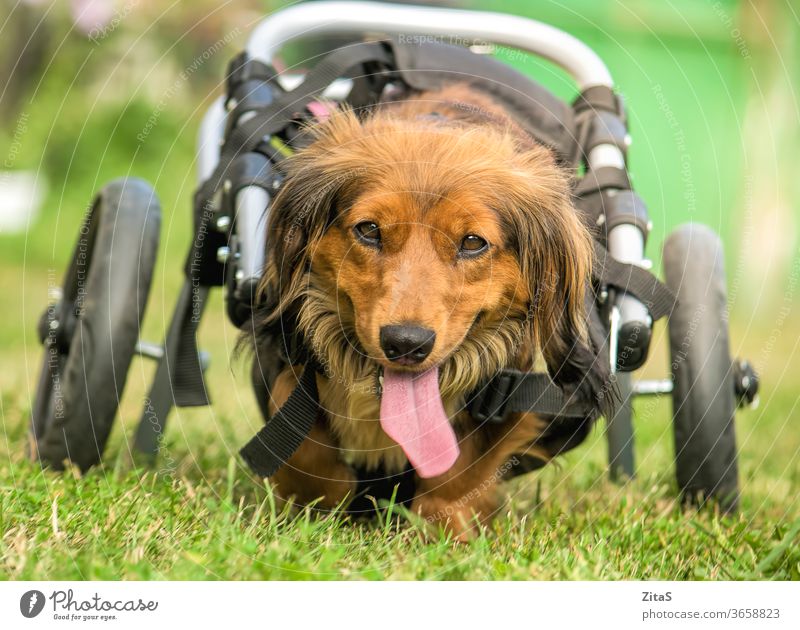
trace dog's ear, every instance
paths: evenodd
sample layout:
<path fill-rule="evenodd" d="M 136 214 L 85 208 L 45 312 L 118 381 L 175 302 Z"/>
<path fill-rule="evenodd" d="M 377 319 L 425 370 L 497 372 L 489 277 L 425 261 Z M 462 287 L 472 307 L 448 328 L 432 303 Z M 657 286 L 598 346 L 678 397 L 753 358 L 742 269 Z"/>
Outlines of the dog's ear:
<path fill-rule="evenodd" d="M 347 191 L 353 189 L 362 162 L 356 152 L 348 148 L 358 144 L 357 140 L 362 131 L 361 123 L 350 110 L 335 113 L 328 121 L 307 130 L 313 139 L 307 147 L 299 150 L 285 161 L 285 179 L 269 210 L 266 263 L 260 289 L 274 316 L 278 316 L 300 297 L 303 289 L 303 280 L 316 244 L 336 217 Z"/>
<path fill-rule="evenodd" d="M 590 236 L 571 203 L 567 201 L 550 208 L 551 214 L 540 226 L 542 230 L 538 237 L 538 259 L 535 264 L 536 271 L 533 276 L 531 307 L 531 315 L 534 319 L 540 346 L 550 373 L 556 381 L 572 381 L 584 376 L 578 365 L 578 355 L 582 354 L 588 342 L 586 297 L 591 277 L 592 251 Z"/>
<path fill-rule="evenodd" d="M 590 283 L 593 248 L 590 234 L 572 203 L 566 174 L 558 168 L 547 150 L 541 146 L 520 155 L 524 163 L 520 166 L 523 176 L 506 190 L 515 205 L 512 229 L 521 269 L 530 296 L 527 327 L 531 343 L 540 348 L 552 377 L 559 383 L 577 383 L 586 379 L 596 353 L 592 351 L 587 332 L 588 315 L 586 298 Z"/>

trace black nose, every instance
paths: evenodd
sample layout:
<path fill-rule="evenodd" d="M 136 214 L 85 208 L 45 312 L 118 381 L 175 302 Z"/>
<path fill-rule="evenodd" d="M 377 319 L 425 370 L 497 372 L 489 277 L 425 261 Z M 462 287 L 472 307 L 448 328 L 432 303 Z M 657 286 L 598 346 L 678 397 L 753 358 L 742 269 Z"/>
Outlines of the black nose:
<path fill-rule="evenodd" d="M 380 328 L 380 344 L 386 356 L 390 361 L 405 365 L 412 365 L 420 363 L 431 353 L 435 342 L 435 332 L 431 330 L 417 326 L 409 325 L 391 325 Z"/>

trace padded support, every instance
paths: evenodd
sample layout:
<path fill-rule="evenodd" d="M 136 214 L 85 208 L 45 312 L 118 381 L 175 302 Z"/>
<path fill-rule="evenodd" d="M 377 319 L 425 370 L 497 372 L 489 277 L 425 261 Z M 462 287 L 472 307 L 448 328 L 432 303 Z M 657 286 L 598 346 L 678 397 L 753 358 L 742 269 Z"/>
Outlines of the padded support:
<path fill-rule="evenodd" d="M 274 79 L 277 73 L 273 68 L 262 63 L 248 58 L 242 58 L 243 53 L 231 62 L 227 79 L 227 88 L 225 105 L 229 112 L 226 121 L 226 138 L 239 123 L 240 118 L 245 114 L 270 105 L 275 99 L 284 92 Z"/>
<path fill-rule="evenodd" d="M 628 129 L 617 113 L 603 111 L 594 111 L 586 114 L 587 118 L 582 124 L 586 126 L 585 140 L 580 144 L 584 155 L 588 155 L 594 148 L 600 145 L 615 145 L 626 157 L 628 146 Z"/>
<path fill-rule="evenodd" d="M 621 262 L 617 260 L 607 251 L 603 245 L 595 241 L 594 246 L 595 254 L 592 273 L 594 278 L 601 283 L 616 287 L 634 296 L 647 307 L 654 322 L 671 313 L 677 301 L 675 294 L 656 278 L 653 274 L 639 266 Z"/>
<path fill-rule="evenodd" d="M 585 197 L 593 193 L 610 189 L 628 190 L 631 189 L 631 183 L 628 175 L 626 171 L 622 169 L 614 167 L 605 167 L 587 172 L 585 176 L 577 182 L 574 191 L 574 195 L 581 197 Z"/>
<path fill-rule="evenodd" d="M 429 42 L 406 44 L 393 40 L 391 44 L 402 80 L 416 91 L 437 90 L 445 84 L 459 81 L 469 83 L 474 87 L 487 93 L 501 102 L 514 119 L 534 138 L 554 150 L 562 162 L 570 163 L 575 155 L 577 133 L 572 109 L 541 85 L 505 64 L 493 58 L 476 54 L 460 46 Z"/>
<path fill-rule="evenodd" d="M 645 203 L 638 194 L 630 190 L 622 190 L 620 191 L 608 191 L 606 199 L 607 203 L 605 209 L 606 221 L 605 223 L 608 231 L 621 224 L 628 224 L 636 226 L 643 234 L 645 242 L 652 226 Z"/>
<path fill-rule="evenodd" d="M 620 95 L 616 94 L 611 87 L 600 85 L 596 85 L 588 88 L 582 91 L 573 103 L 573 109 L 577 114 L 587 111 L 604 111 L 613 113 L 618 115 L 623 124 L 627 125 L 627 118 L 624 103 Z"/>

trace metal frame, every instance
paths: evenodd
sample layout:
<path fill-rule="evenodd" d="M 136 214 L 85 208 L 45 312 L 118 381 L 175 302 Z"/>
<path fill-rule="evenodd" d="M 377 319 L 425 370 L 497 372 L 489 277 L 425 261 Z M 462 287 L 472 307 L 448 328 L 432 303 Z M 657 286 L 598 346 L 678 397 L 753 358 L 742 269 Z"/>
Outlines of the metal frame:
<path fill-rule="evenodd" d="M 511 47 L 548 59 L 569 73 L 581 90 L 594 86 L 614 87 L 611 74 L 602 60 L 591 48 L 573 36 L 552 26 L 531 19 L 500 13 L 386 4 L 373 2 L 331 1 L 299 4 L 277 12 L 264 19 L 254 30 L 247 44 L 247 52 L 253 58 L 269 64 L 285 45 L 295 40 L 332 35 L 360 35 L 366 33 L 380 33 L 394 35 L 438 37 L 450 43 L 468 44 L 477 41 Z M 201 126 L 198 141 L 199 177 L 209 174 L 217 164 L 219 144 L 224 136 L 225 114 L 222 99 L 218 99 L 208 110 Z M 617 147 L 609 145 L 595 149 L 589 159 L 593 167 L 624 164 L 624 157 Z"/>
<path fill-rule="evenodd" d="M 467 45 L 477 41 L 511 47 L 548 59 L 569 73 L 581 90 L 594 86 L 614 87 L 611 74 L 602 60 L 591 48 L 573 36 L 554 27 L 531 19 L 500 13 L 364 2 L 330 1 L 299 4 L 270 15 L 255 28 L 247 44 L 247 52 L 253 58 L 269 64 L 285 45 L 296 40 L 338 35 L 384 34 L 415 37 L 424 36 L 439 38 L 446 42 Z M 208 110 L 201 124 L 197 148 L 198 178 L 201 183 L 212 173 L 217 164 L 226 126 L 226 111 L 221 97 Z M 638 230 L 617 226 L 609 236 L 609 252 L 621 261 L 646 266 L 644 255 L 644 237 Z M 625 167 L 625 157 L 618 146 L 605 144 L 594 148 L 589 156 L 587 165 L 592 171 L 606 166 Z M 242 230 L 237 236 L 241 256 L 250 262 L 250 269 L 261 267 L 263 250 L 254 233 Z M 647 309 L 632 297 L 622 295 L 618 304 L 620 321 L 646 321 Z M 237 211 L 245 224 L 253 225 L 263 218 L 263 205 L 237 199 Z M 332 92 L 341 92 L 341 86 L 332 86 Z M 612 329 L 612 340 L 617 337 Z"/>
<path fill-rule="evenodd" d="M 421 35 L 445 38 L 451 43 L 490 43 L 524 50 L 552 61 L 568 72 L 577 82 L 580 90 L 597 85 L 613 86 L 611 75 L 601 58 L 584 43 L 571 35 L 552 26 L 531 19 L 500 13 L 367 2 L 332 1 L 299 4 L 275 13 L 264 20 L 255 28 L 248 42 L 247 51 L 251 57 L 270 63 L 282 47 L 291 40 L 328 35 L 345 35 L 367 33 L 383 33 L 397 35 Z"/>

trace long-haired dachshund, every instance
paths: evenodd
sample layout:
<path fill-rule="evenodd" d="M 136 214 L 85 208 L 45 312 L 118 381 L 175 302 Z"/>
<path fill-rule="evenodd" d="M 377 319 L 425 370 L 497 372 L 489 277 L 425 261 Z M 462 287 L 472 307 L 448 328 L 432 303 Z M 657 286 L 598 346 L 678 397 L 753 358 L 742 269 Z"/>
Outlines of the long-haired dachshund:
<path fill-rule="evenodd" d="M 497 485 L 504 466 L 515 454 L 537 452 L 535 443 L 544 423 L 533 414 L 517 414 L 501 425 L 481 426 L 464 410 L 465 396 L 503 368 L 530 370 L 543 362 L 557 381 L 580 382 L 589 370 L 585 299 L 591 274 L 591 237 L 571 202 L 568 173 L 560 167 L 549 149 L 533 141 L 491 97 L 466 84 L 452 84 L 440 90 L 382 104 L 365 116 L 343 109 L 310 130 L 312 140 L 287 161 L 286 178 L 272 206 L 268 232 L 268 259 L 262 287 L 273 299 L 262 326 L 290 319 L 322 368 L 317 380 L 322 409 L 309 437 L 272 479 L 279 496 L 302 504 L 319 500 L 317 505 L 331 507 L 345 503 L 357 488 L 354 467 L 399 472 L 413 464 L 417 484 L 411 509 L 428 520 L 441 522 L 463 537 L 477 521 L 488 521 L 499 508 Z M 271 412 L 280 407 L 295 387 L 302 365 L 284 368 L 271 387 Z"/>

